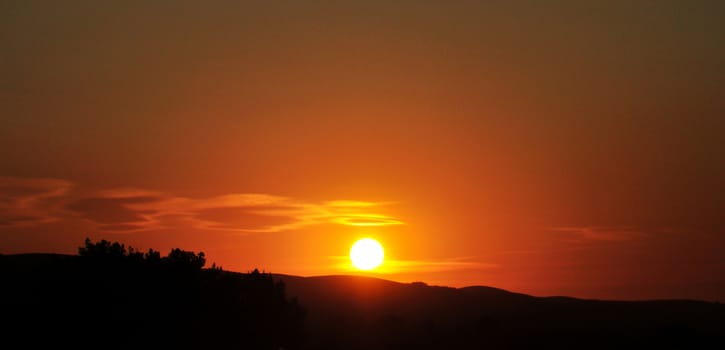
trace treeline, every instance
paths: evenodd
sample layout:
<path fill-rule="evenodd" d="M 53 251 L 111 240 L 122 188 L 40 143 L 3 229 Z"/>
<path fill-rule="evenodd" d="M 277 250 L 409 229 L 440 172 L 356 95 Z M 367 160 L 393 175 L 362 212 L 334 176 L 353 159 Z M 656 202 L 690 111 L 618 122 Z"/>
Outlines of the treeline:
<path fill-rule="evenodd" d="M 35 348 L 39 346 L 105 349 L 137 348 L 192 349 L 217 348 L 272 349 L 301 347 L 305 312 L 296 301 L 286 298 L 285 285 L 273 279 L 271 275 L 255 270 L 247 274 L 227 272 L 218 267 L 205 268 L 205 254 L 173 249 L 165 256 L 154 250 L 142 252 L 116 242 L 87 240 L 77 256 L 48 255 L 44 257 L 48 262 L 41 264 L 28 264 L 5 257 L 1 259 L 3 282 L 2 304 L 7 319 L 12 321 L 6 332 L 5 340 L 15 340 L 25 348 Z"/>
<path fill-rule="evenodd" d="M 185 251 L 178 248 L 172 249 L 168 255 L 162 258 L 160 252 L 149 249 L 146 253 L 138 251 L 132 247 L 126 248 L 124 244 L 102 240 L 96 243 L 87 238 L 85 241 L 85 246 L 79 248 L 79 256 L 94 264 L 100 264 L 104 267 L 112 267 L 117 264 L 121 267 L 126 267 L 141 266 L 159 268 L 163 267 L 175 270 L 182 270 L 190 272 L 201 270 L 206 263 L 205 254 L 201 252 L 197 254 L 191 251 Z M 213 270 L 221 270 L 214 266 Z"/>

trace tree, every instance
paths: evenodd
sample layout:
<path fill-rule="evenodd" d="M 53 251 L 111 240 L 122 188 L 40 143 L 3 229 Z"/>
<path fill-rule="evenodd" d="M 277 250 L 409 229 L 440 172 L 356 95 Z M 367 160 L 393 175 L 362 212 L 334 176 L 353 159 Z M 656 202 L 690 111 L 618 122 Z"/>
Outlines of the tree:
<path fill-rule="evenodd" d="M 206 262 L 205 255 L 202 251 L 198 255 L 193 252 L 189 251 L 185 251 L 178 248 L 173 248 L 165 259 L 165 260 L 171 267 L 187 270 L 198 270 L 202 269 Z"/>

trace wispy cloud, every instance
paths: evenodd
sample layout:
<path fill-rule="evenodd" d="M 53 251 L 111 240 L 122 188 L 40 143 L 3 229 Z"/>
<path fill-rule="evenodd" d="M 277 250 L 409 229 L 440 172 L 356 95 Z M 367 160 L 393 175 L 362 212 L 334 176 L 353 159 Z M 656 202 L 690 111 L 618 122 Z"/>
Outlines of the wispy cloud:
<path fill-rule="evenodd" d="M 52 222 L 58 220 L 60 213 L 58 209 L 59 200 L 68 193 L 72 186 L 69 181 L 47 178 L 36 178 L 32 179 L 0 176 L 0 226 L 12 227 L 37 225 Z"/>
<path fill-rule="evenodd" d="M 622 227 L 607 227 L 585 226 L 564 226 L 560 227 L 551 227 L 546 229 L 545 231 L 563 233 L 568 234 L 570 239 L 577 242 L 588 241 L 627 241 L 645 238 L 647 235 L 645 232 L 633 227 L 626 226 Z"/>
<path fill-rule="evenodd" d="M 181 224 L 201 229 L 220 230 L 239 232 L 277 232 L 296 229 L 310 225 L 327 224 L 382 226 L 404 224 L 401 220 L 379 212 L 386 203 L 345 200 L 329 201 L 317 203 L 288 197 L 257 193 L 236 193 L 204 198 L 190 198 L 174 196 L 154 191 L 125 188 L 102 191 L 93 196 L 69 203 L 68 208 L 83 217 L 98 224 L 101 230 L 116 231 L 137 231 L 172 227 Z"/>
<path fill-rule="evenodd" d="M 313 225 L 332 224 L 352 226 L 379 226 L 402 225 L 403 220 L 385 212 L 394 203 L 348 200 L 312 201 L 263 193 L 234 193 L 202 198 L 189 198 L 152 190 L 128 187 L 107 189 L 90 193 L 70 193 L 74 185 L 69 181 L 57 179 L 0 177 L 0 226 L 30 226 L 61 220 L 84 220 L 95 225 L 98 230 L 106 232 L 132 232 L 159 229 L 191 228 L 237 232 L 277 232 L 291 230 Z"/>
<path fill-rule="evenodd" d="M 495 264 L 472 261 L 468 258 L 453 258 L 455 259 L 435 260 L 394 260 L 386 261 L 385 264 L 392 270 L 399 273 L 408 272 L 438 272 L 454 270 L 481 270 L 495 268 L 499 266 Z"/>
<path fill-rule="evenodd" d="M 385 274 L 396 274 L 414 272 L 418 273 L 423 272 L 427 273 L 434 272 L 440 272 L 458 270 L 485 270 L 497 268 L 497 264 L 479 262 L 475 261 L 475 257 L 458 257 L 454 258 L 423 260 L 392 260 L 386 258 L 380 268 L 376 269 L 377 272 Z M 330 256 L 329 258 L 335 262 L 333 267 L 337 269 L 348 270 L 357 270 L 351 264 L 348 256 Z"/>
<path fill-rule="evenodd" d="M 32 226 L 62 220 L 84 220 L 95 225 L 98 230 L 106 232 L 132 232 L 158 229 L 191 228 L 237 232 L 279 232 L 313 225 L 332 224 L 355 226 L 378 226 L 401 225 L 403 221 L 385 212 L 386 207 L 394 203 L 350 200 L 331 200 L 318 202 L 264 193 L 233 193 L 201 198 L 190 198 L 148 189 L 127 187 L 107 189 L 90 193 L 70 193 L 74 186 L 70 181 L 60 179 L 4 177 L 0 176 L 0 227 Z"/>

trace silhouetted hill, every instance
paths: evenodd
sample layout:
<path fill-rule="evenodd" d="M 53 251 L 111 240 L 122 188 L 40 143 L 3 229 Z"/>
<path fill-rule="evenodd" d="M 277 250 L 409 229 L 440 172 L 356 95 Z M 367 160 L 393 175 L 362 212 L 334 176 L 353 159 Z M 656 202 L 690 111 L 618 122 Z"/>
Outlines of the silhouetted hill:
<path fill-rule="evenodd" d="M 50 254 L 0 255 L 2 278 L 3 342 L 18 342 L 20 348 L 77 348 L 110 349 L 131 348 L 182 349 L 273 348 L 340 349 L 529 349 L 534 348 L 583 349 L 658 348 L 708 348 L 704 344 L 722 345 L 725 340 L 725 305 L 693 300 L 618 301 L 586 300 L 567 297 L 536 297 L 483 286 L 452 288 L 355 276 L 332 276 L 306 277 L 232 272 L 203 268 L 203 256 L 181 250 L 162 258 L 157 252 L 117 254 L 113 247 L 103 246 L 100 251 L 88 250 L 81 256 Z"/>
<path fill-rule="evenodd" d="M 300 277 L 285 275 L 274 275 L 278 279 L 285 282 L 289 296 L 296 296 L 307 310 L 307 346 L 317 349 L 390 349 L 411 348 L 422 349 L 459 348 L 499 349 L 564 348 L 576 349 L 663 348 L 696 348 L 711 341 L 722 345 L 725 338 L 725 306 L 715 303 L 690 300 L 624 301 L 587 300 L 565 297 L 536 297 L 483 286 L 460 288 L 429 286 L 422 283 L 405 284 L 367 277 L 345 276 Z"/>
<path fill-rule="evenodd" d="M 61 348 L 68 349 L 222 349 L 230 348 L 261 349 L 300 348 L 302 339 L 303 311 L 296 303 L 286 298 L 283 285 L 273 280 L 272 276 L 255 271 L 247 274 L 232 274 L 216 268 L 203 269 L 204 261 L 203 253 L 197 254 L 176 249 L 164 257 L 153 251 L 143 254 L 126 250 L 121 245 L 91 244 L 94 249 L 81 250 L 81 256 L 50 254 L 25 254 L 0 256 L 1 285 L 0 308 L 3 317 L 2 340 L 4 348 L 33 349 Z"/>

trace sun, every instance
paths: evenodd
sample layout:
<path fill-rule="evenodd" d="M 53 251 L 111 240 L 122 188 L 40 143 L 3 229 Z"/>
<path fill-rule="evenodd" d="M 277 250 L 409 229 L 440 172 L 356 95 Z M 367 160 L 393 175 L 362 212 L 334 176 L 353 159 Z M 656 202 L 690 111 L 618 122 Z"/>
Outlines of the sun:
<path fill-rule="evenodd" d="M 374 239 L 368 238 L 363 238 L 354 243 L 350 251 L 350 256 L 353 266 L 362 270 L 371 270 L 381 265 L 384 257 L 384 251 L 382 245 Z"/>

